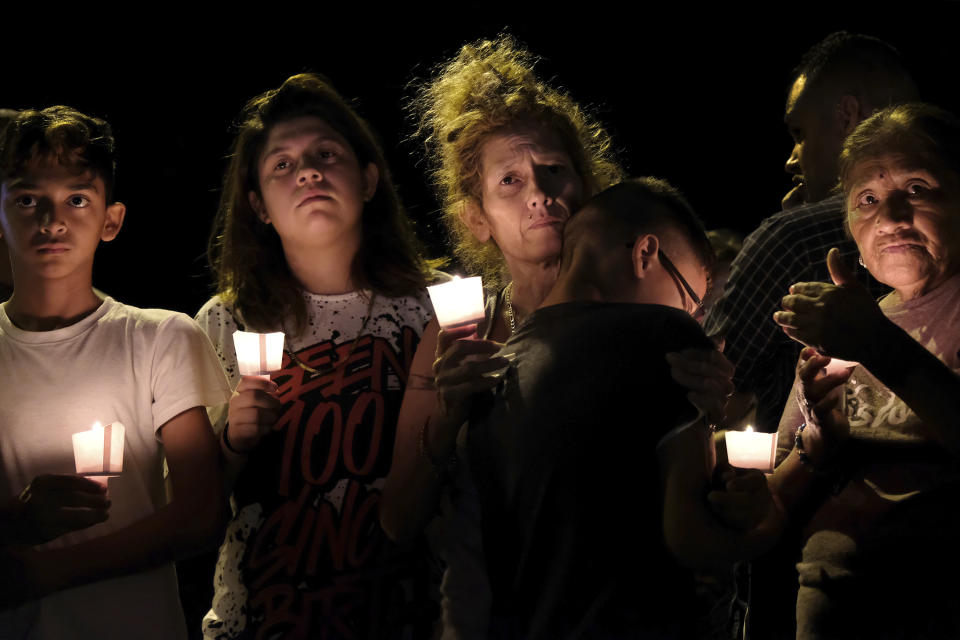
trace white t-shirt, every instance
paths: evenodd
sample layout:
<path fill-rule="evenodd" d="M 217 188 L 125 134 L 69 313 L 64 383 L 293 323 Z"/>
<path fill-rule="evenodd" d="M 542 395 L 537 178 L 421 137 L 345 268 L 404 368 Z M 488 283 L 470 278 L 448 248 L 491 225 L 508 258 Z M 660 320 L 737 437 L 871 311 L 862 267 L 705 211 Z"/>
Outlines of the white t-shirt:
<path fill-rule="evenodd" d="M 52 331 L 36 332 L 20 330 L 9 321 L 4 304 L 0 309 L 0 497 L 16 496 L 38 474 L 76 472 L 71 434 L 90 429 L 93 423 L 122 422 L 126 427 L 122 474 L 109 480 L 111 505 L 107 522 L 52 540 L 46 548 L 64 547 L 114 532 L 148 516 L 167 503 L 163 478 L 163 447 L 156 434 L 167 421 L 189 408 L 219 404 L 228 399 L 230 391 L 209 340 L 189 317 L 172 311 L 132 308 L 107 297 L 95 312 L 74 325 Z M 178 594 L 173 563 L 152 570 L 69 589 L 0 615 L 0 637 L 59 638 L 186 638 L 185 625 Z"/>

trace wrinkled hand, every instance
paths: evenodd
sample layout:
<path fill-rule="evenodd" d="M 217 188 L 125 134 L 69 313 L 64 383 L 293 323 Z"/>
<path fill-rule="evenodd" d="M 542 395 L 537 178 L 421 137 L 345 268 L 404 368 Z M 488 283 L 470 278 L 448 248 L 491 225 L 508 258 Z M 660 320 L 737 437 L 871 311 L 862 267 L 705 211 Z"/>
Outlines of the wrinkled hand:
<path fill-rule="evenodd" d="M 842 382 L 830 387 L 830 380 L 847 380 L 852 370 L 822 376 L 811 385 L 810 396 L 806 397 L 807 403 L 801 402 L 801 409 L 804 414 L 806 425 L 802 434 L 804 449 L 811 462 L 817 467 L 828 466 L 836 456 L 844 442 L 849 438 L 850 430 L 849 422 L 842 409 L 843 403 L 843 386 Z M 811 362 L 809 358 L 806 362 L 801 361 L 800 376 L 815 377 L 823 367 L 811 364 L 805 372 L 803 367 Z M 822 393 L 819 401 L 815 398 Z M 816 385 L 822 381 L 822 386 Z"/>
<path fill-rule="evenodd" d="M 90 479 L 76 475 L 42 475 L 35 478 L 18 497 L 20 504 L 17 529 L 21 543 L 31 545 L 41 544 L 69 532 L 79 530 L 107 520 L 110 504 L 105 487 Z"/>
<path fill-rule="evenodd" d="M 498 373 L 510 364 L 511 359 L 495 355 L 503 345 L 494 341 L 472 338 L 476 328 L 472 326 L 443 330 L 438 333 L 437 354 L 433 367 L 440 408 L 446 423 L 452 428 L 459 428 L 469 415 L 471 397 L 477 393 L 494 388 L 502 377 Z"/>
<path fill-rule="evenodd" d="M 844 384 L 848 381 L 856 365 L 836 367 L 832 372 L 827 369 L 833 361 L 831 358 L 820 354 L 813 347 L 805 347 L 801 352 L 797 367 L 797 376 L 799 383 L 797 387 L 797 400 L 805 419 L 809 423 L 813 418 L 813 408 L 820 403 L 830 394 L 842 394 Z"/>
<path fill-rule="evenodd" d="M 254 376 L 243 376 L 236 390 L 229 401 L 228 416 L 229 440 L 231 445 L 239 451 L 244 451 L 254 449 L 261 438 L 273 428 L 280 416 L 281 403 L 275 395 L 278 386 L 273 381 Z"/>
<path fill-rule="evenodd" d="M 862 361 L 865 355 L 870 353 L 889 321 L 883 315 L 878 305 L 842 261 L 838 249 L 832 248 L 826 260 L 834 284 L 815 282 L 801 282 L 790 286 L 790 294 L 782 299 L 783 311 L 775 312 L 774 319 L 788 336 L 827 355 L 849 360 Z"/>
<path fill-rule="evenodd" d="M 765 475 L 761 470 L 730 469 L 723 474 L 725 489 L 710 492 L 707 497 L 711 509 L 723 524 L 739 531 L 746 531 L 756 527 L 765 520 L 776 507 L 769 489 Z"/>
<path fill-rule="evenodd" d="M 670 365 L 672 379 L 690 391 L 686 396 L 695 406 L 706 414 L 712 423 L 723 423 L 725 405 L 728 398 L 734 391 L 732 380 L 735 366 L 717 349 L 688 349 L 680 352 L 666 354 L 666 359 Z"/>

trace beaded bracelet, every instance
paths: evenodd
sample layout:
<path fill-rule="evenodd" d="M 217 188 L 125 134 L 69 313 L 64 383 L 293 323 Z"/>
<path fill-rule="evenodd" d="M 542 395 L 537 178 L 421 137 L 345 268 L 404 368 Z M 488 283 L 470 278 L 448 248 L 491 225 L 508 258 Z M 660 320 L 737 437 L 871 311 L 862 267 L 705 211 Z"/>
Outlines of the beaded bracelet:
<path fill-rule="evenodd" d="M 432 457 L 426 447 L 426 441 L 427 431 L 430 421 L 429 417 L 420 428 L 418 436 L 418 451 L 421 457 L 429 463 L 436 477 L 442 481 L 455 469 L 459 460 L 455 449 L 445 461 L 439 462 Z"/>
<path fill-rule="evenodd" d="M 814 464 L 805 450 L 803 444 L 802 437 L 802 433 L 807 425 L 805 421 L 798 428 L 795 435 L 795 447 L 800 463 L 810 468 L 811 471 L 819 475 L 828 475 L 833 469 L 820 467 Z"/>

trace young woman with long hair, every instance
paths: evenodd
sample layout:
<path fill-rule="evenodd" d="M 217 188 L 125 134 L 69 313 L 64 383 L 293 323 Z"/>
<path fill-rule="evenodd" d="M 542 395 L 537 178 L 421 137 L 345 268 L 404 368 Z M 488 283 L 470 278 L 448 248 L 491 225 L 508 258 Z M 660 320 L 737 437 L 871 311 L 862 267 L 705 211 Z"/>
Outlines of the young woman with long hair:
<path fill-rule="evenodd" d="M 378 512 L 381 486 L 390 468 L 397 416 L 413 354 L 432 313 L 424 292 L 427 272 L 372 130 L 323 77 L 301 73 L 248 102 L 241 114 L 210 249 L 218 293 L 198 312 L 197 319 L 210 336 L 236 389 L 229 404 L 213 411 L 228 481 L 233 485 L 234 514 L 216 568 L 214 604 L 203 622 L 205 637 L 381 638 L 407 628 L 417 638 L 429 633 L 433 609 L 428 601 L 425 555 L 399 549 L 382 534 Z M 282 368 L 267 379 L 239 376 L 231 334 L 237 330 L 286 333 Z"/>

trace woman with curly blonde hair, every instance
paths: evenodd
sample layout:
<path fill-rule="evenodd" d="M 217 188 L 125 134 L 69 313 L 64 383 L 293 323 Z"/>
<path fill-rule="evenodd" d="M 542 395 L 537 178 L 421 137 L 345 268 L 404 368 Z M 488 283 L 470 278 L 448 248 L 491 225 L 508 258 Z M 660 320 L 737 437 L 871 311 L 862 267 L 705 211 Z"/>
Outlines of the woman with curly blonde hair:
<path fill-rule="evenodd" d="M 501 359 L 492 356 L 528 313 L 539 305 L 555 281 L 560 255 L 563 224 L 585 198 L 620 179 L 621 171 L 611 155 L 611 141 L 604 129 L 581 109 L 567 93 L 541 82 L 532 69 L 537 60 L 510 36 L 465 45 L 453 59 L 439 66 L 433 78 L 421 85 L 411 109 L 418 121 L 418 134 L 424 141 L 432 179 L 442 199 L 444 218 L 457 256 L 467 270 L 481 273 L 489 295 L 487 316 L 482 326 L 441 332 L 435 320 L 427 328 L 414 360 L 400 418 L 393 467 L 385 488 L 382 517 L 385 530 L 399 540 L 411 539 L 434 515 L 444 473 L 439 473 L 453 454 L 457 431 L 466 418 L 471 394 L 495 385 L 495 376 L 484 375 L 503 367 Z M 479 340 L 468 340 L 476 329 Z"/>
<path fill-rule="evenodd" d="M 540 304 L 557 278 L 563 225 L 586 197 L 620 180 L 622 173 L 611 153 L 611 141 L 604 129 L 578 106 L 568 94 L 541 81 L 532 70 L 537 59 L 508 35 L 463 46 L 456 56 L 438 67 L 433 77 L 421 85 L 411 108 L 424 143 L 431 176 L 443 202 L 443 213 L 456 255 L 467 270 L 482 274 L 488 294 L 486 319 L 480 326 L 441 331 L 435 320 L 428 326 L 413 361 L 399 421 L 392 468 L 384 489 L 380 517 L 385 531 L 399 541 L 412 541 L 436 513 L 445 479 L 455 472 L 457 486 L 470 486 L 463 455 L 455 466 L 457 435 L 468 414 L 472 394 L 491 388 L 506 361 L 494 355 L 523 319 Z M 464 637 L 470 628 L 483 636 L 486 622 L 485 587 L 478 527 L 467 524 L 459 542 L 469 547 L 459 555 L 475 568 L 465 571 L 480 581 L 460 585 L 471 594 L 465 620 L 447 607 L 455 587 L 451 567 L 444 579 L 445 609 L 445 637 Z"/>

